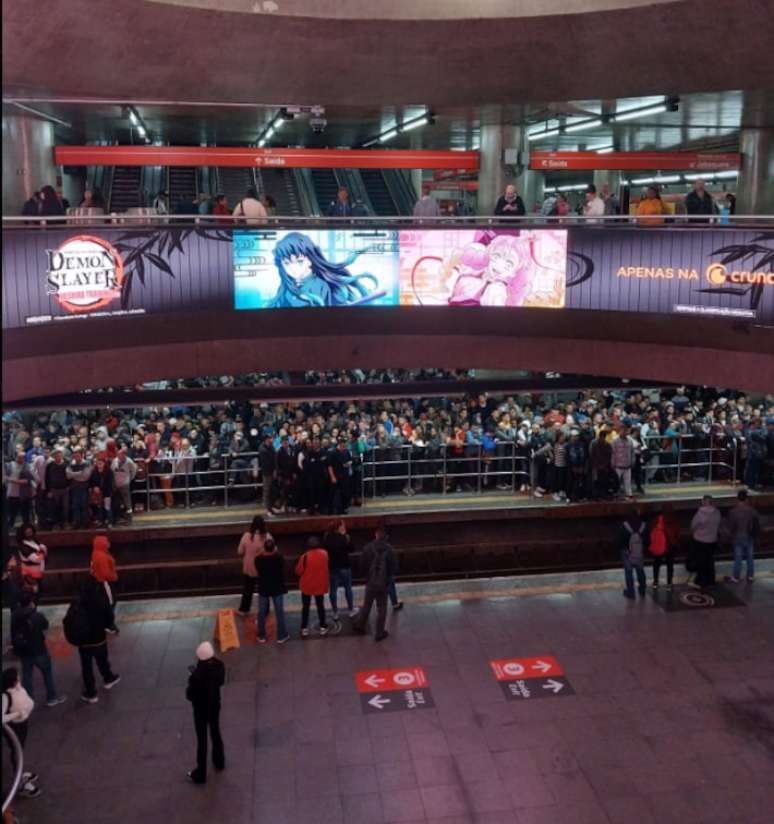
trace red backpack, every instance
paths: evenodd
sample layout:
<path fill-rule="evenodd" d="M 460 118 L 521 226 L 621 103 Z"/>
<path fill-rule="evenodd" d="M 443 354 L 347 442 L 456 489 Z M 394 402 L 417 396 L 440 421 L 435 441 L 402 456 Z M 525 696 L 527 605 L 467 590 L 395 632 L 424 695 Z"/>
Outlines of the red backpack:
<path fill-rule="evenodd" d="M 660 514 L 657 518 L 650 535 L 649 551 L 654 556 L 661 556 L 667 551 L 667 539 L 665 527 L 664 516 Z"/>

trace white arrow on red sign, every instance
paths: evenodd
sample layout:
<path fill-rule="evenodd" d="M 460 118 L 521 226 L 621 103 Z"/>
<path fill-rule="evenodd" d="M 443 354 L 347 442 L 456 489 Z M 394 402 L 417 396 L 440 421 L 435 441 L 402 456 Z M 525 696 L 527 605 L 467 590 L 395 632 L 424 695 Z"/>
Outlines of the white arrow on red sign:
<path fill-rule="evenodd" d="M 553 679 L 548 679 L 546 683 L 542 685 L 542 689 L 551 689 L 555 695 L 564 688 L 564 684 Z"/>
<path fill-rule="evenodd" d="M 386 704 L 391 703 L 391 700 L 386 698 L 382 698 L 380 694 L 378 694 L 369 699 L 368 704 L 380 710 L 382 710 Z"/>
<path fill-rule="evenodd" d="M 530 668 L 538 670 L 544 673 L 548 672 L 551 668 L 551 664 L 548 663 L 541 660 L 539 660 Z"/>
<path fill-rule="evenodd" d="M 373 688 L 377 688 L 380 684 L 384 683 L 385 679 L 379 678 L 374 674 L 371 674 L 368 678 L 364 679 L 364 683 L 368 685 Z"/>

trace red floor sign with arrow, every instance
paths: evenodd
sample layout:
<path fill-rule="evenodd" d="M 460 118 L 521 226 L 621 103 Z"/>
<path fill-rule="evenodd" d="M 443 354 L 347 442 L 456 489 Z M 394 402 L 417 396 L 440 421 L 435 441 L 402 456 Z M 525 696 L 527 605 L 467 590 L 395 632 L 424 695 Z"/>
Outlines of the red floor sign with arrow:
<path fill-rule="evenodd" d="M 372 670 L 355 673 L 356 688 L 360 694 L 361 706 L 364 713 L 379 713 L 432 708 L 434 704 L 428 685 L 428 680 L 423 669 L 418 666 L 391 670 Z"/>
<path fill-rule="evenodd" d="M 490 665 L 508 700 L 529 699 L 551 697 L 558 697 L 575 694 L 558 661 L 551 655 L 526 658 L 513 658 L 490 661 Z"/>

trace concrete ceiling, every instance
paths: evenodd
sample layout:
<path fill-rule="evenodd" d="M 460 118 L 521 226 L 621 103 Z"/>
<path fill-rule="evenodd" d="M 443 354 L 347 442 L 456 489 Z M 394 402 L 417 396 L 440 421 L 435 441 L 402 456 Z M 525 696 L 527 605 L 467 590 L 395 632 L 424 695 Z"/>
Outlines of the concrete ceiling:
<path fill-rule="evenodd" d="M 681 0 L 594 12 L 510 18 L 435 20 L 343 20 L 215 10 L 135 0 L 3 0 L 3 92 L 83 97 L 113 97 L 174 102 L 236 102 L 271 105 L 319 103 L 328 106 L 425 105 L 431 108 L 631 96 L 774 87 L 774 62 L 769 58 L 774 35 L 774 0 Z"/>

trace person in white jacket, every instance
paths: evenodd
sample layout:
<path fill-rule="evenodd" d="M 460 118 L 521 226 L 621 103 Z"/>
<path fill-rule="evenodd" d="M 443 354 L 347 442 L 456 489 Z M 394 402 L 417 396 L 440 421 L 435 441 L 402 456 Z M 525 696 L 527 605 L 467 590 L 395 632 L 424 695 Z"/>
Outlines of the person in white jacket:
<path fill-rule="evenodd" d="M 691 530 L 693 542 L 693 566 L 695 570 L 695 579 L 689 585 L 695 588 L 709 587 L 715 585 L 715 564 L 714 557 L 717 550 L 719 531 L 721 520 L 721 512 L 714 506 L 711 495 L 704 495 L 701 505 L 693 517 L 691 524 Z"/>
<path fill-rule="evenodd" d="M 16 736 L 23 750 L 28 730 L 28 720 L 34 708 L 34 701 L 21 684 L 18 671 L 15 667 L 10 667 L 2 671 L 2 724 L 7 724 Z M 34 798 L 40 795 L 41 791 L 37 785 L 38 775 L 29 770 L 25 770 L 22 775 L 18 796 L 25 798 Z M 18 765 L 16 750 L 11 747 L 11 762 L 14 775 Z"/>
<path fill-rule="evenodd" d="M 120 501 L 125 511 L 127 519 L 131 521 L 132 516 L 131 485 L 137 473 L 137 467 L 133 460 L 129 457 L 126 447 L 119 449 L 117 457 L 113 461 L 111 465 L 115 495 Z"/>

